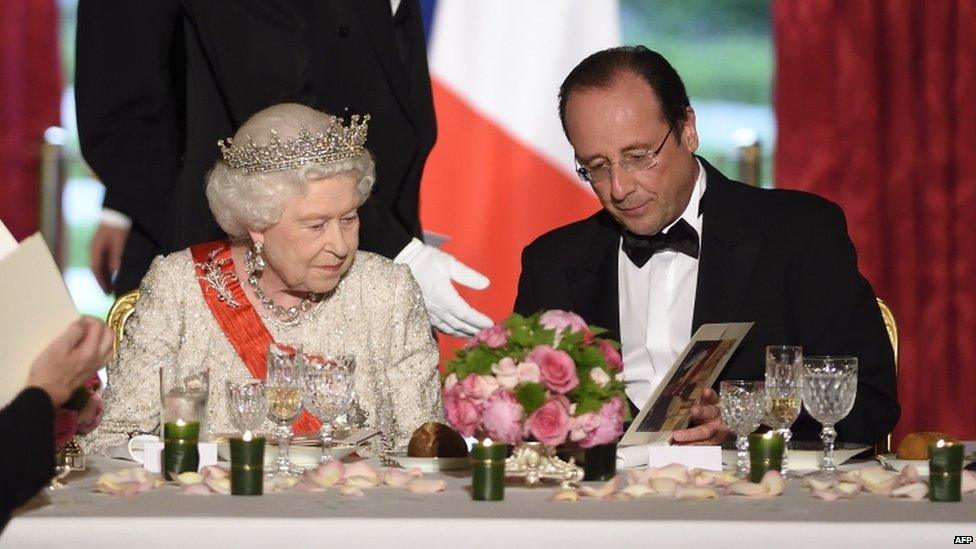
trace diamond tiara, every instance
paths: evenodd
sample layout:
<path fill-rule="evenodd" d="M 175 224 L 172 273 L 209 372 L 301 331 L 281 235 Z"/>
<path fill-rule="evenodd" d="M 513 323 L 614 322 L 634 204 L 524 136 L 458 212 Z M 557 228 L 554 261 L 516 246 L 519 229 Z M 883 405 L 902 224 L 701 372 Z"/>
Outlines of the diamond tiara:
<path fill-rule="evenodd" d="M 348 126 L 344 126 L 338 117 L 330 116 L 326 130 L 313 135 L 302 125 L 297 137 L 285 139 L 279 137 L 276 130 L 270 130 L 270 137 L 266 145 L 258 145 L 249 134 L 245 136 L 246 142 L 235 144 L 233 138 L 218 141 L 217 145 L 225 162 L 243 173 L 277 171 L 289 169 L 310 163 L 331 162 L 358 156 L 363 152 L 366 140 L 370 115 L 353 115 Z"/>

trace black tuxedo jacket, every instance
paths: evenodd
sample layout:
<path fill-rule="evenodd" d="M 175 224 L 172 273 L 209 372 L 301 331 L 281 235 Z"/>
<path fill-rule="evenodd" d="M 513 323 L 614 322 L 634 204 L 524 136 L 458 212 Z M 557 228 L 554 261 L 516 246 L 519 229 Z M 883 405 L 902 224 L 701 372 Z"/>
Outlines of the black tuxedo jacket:
<path fill-rule="evenodd" d="M 887 435 L 899 419 L 893 356 L 873 290 L 857 268 L 855 250 L 847 234 L 844 216 L 838 205 L 811 194 L 796 191 L 759 189 L 731 181 L 702 159 L 708 177 L 701 207 L 703 226 L 692 331 L 705 323 L 752 321 L 756 323 L 718 379 L 764 379 L 764 349 L 769 344 L 801 344 L 806 355 L 846 355 L 859 357 L 857 400 L 849 416 L 837 425 L 840 440 L 873 443 Z M 590 217 L 554 230 L 538 238 L 524 249 L 515 311 L 524 314 L 555 308 L 576 311 L 589 322 L 620 333 L 617 260 L 621 227 L 604 209 Z M 794 425 L 794 432 L 799 439 L 818 439 L 820 426 L 804 412 Z"/>
<path fill-rule="evenodd" d="M 422 169 L 436 138 L 436 128 L 421 15 L 418 0 L 403 0 L 395 16 L 391 16 L 389 0 L 155 0 L 148 2 L 125 0 L 83 0 L 79 1 L 76 96 L 83 155 L 106 186 L 105 206 L 127 214 L 135 221 L 117 285 L 120 292 L 137 285 L 154 256 L 222 236 L 205 198 L 205 174 L 218 158 L 217 140 L 228 137 L 255 112 L 281 102 L 298 102 L 339 115 L 372 114 L 367 146 L 377 160 L 377 180 L 372 196 L 361 209 L 360 248 L 393 257 L 413 238 L 422 236 L 419 218 L 419 186 Z"/>
<path fill-rule="evenodd" d="M 23 391 L 7 406 L 0 410 L 0 439 L 3 443 L 3 449 L 0 453 L 0 471 L 5 472 L 0 479 L 0 532 L 4 528 L 13 510 L 22 505 L 43 489 L 54 475 L 55 469 L 54 421 L 55 413 L 51 400 L 46 392 L 38 388 L 28 388 Z"/>

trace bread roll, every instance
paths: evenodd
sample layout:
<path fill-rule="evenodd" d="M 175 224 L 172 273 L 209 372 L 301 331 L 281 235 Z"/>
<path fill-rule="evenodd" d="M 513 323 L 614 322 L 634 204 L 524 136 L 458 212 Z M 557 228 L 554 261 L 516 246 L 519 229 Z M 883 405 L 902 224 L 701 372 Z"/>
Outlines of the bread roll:
<path fill-rule="evenodd" d="M 459 433 L 448 426 L 437 422 L 426 422 L 414 431 L 408 445 L 408 456 L 413 457 L 468 457 L 467 445 Z"/>
<path fill-rule="evenodd" d="M 928 445 L 935 443 L 941 439 L 947 442 L 958 443 L 957 439 L 949 434 L 938 432 L 914 432 L 905 436 L 898 447 L 897 458 L 905 460 L 925 460 L 929 459 L 929 454 Z"/>

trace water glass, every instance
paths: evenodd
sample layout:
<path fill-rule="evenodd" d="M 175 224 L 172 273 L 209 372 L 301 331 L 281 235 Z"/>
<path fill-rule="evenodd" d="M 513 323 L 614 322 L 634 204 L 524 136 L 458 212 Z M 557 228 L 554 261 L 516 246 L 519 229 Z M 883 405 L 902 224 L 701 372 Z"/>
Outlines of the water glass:
<path fill-rule="evenodd" d="M 320 355 L 306 354 L 304 378 L 305 382 L 305 404 L 307 409 L 321 421 L 320 437 L 322 441 L 322 451 L 321 462 L 326 462 L 332 459 L 331 448 L 334 437 L 334 423 L 339 416 L 347 412 L 352 400 L 355 368 L 355 358 L 351 355 Z"/>
<path fill-rule="evenodd" d="M 297 419 L 303 408 L 303 393 L 302 362 L 298 357 L 298 351 L 291 347 L 271 343 L 267 355 L 266 397 L 268 404 L 268 417 L 276 426 L 275 432 L 278 446 L 278 455 L 274 469 L 268 473 L 287 476 L 301 473 L 302 469 L 292 464 L 289 451 L 294 434 L 292 422 Z"/>
<path fill-rule="evenodd" d="M 209 390 L 209 369 L 204 368 L 195 370 L 176 366 L 159 368 L 161 412 L 161 425 L 180 423 L 182 424 L 197 423 L 199 432 L 206 433 L 205 423 Z"/>
<path fill-rule="evenodd" d="M 782 471 L 784 475 L 788 473 L 788 450 L 792 434 L 791 427 L 799 415 L 801 407 L 800 387 L 803 368 L 803 352 L 800 346 L 779 345 L 766 347 L 765 391 L 766 405 L 764 423 L 773 430 L 783 435 L 787 452 L 783 452 Z"/>
<path fill-rule="evenodd" d="M 257 379 L 244 378 L 240 379 L 231 379 L 226 381 L 227 402 L 230 421 L 239 432 L 255 431 L 260 427 L 268 413 L 268 401 L 266 395 L 266 386 L 264 381 Z"/>
<path fill-rule="evenodd" d="M 737 459 L 736 466 L 736 476 L 742 478 L 747 477 L 749 473 L 748 450 L 748 435 L 757 429 L 762 421 L 765 411 L 764 382 L 749 380 L 727 380 L 720 383 L 720 404 L 722 417 L 736 436 Z"/>
<path fill-rule="evenodd" d="M 802 377 L 801 392 L 804 407 L 812 417 L 823 424 L 821 438 L 823 442 L 824 450 L 821 469 L 817 472 L 821 477 L 832 478 L 836 476 L 837 470 L 833 455 L 834 445 L 837 435 L 834 425 L 849 414 L 856 399 L 858 359 L 854 357 L 827 357 L 805 357 L 803 361 L 804 369 Z"/>

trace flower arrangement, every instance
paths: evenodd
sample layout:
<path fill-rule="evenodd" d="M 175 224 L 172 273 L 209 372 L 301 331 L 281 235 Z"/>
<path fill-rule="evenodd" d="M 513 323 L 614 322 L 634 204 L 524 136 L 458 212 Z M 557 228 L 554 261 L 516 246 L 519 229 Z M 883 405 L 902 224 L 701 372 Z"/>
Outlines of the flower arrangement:
<path fill-rule="evenodd" d="M 55 444 L 57 448 L 61 448 L 77 434 L 88 434 L 97 428 L 103 415 L 103 403 L 99 392 L 101 388 L 101 382 L 97 374 L 93 374 L 84 384 L 76 389 L 68 400 L 56 411 L 55 422 Z"/>
<path fill-rule="evenodd" d="M 624 421 L 630 414 L 625 402 L 622 374 L 623 365 L 617 342 L 599 336 L 607 330 L 588 325 L 580 316 L 568 311 L 549 310 L 526 317 L 516 314 L 502 322 L 475 335 L 453 360 L 447 362 L 443 388 L 444 405 L 448 421 L 464 436 L 482 436 L 513 444 L 530 438 L 552 447 L 571 441 L 584 448 L 615 442 L 622 434 Z"/>

